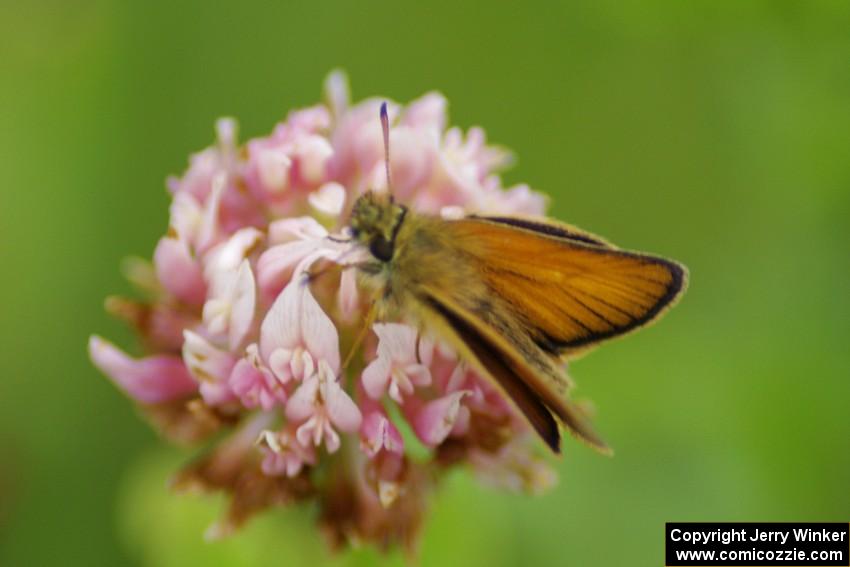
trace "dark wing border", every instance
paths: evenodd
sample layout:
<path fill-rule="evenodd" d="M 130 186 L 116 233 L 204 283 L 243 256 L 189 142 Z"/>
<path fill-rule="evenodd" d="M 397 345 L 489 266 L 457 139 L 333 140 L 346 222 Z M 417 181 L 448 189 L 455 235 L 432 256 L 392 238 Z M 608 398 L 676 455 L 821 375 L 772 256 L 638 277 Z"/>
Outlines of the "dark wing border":
<path fill-rule="evenodd" d="M 662 265 L 667 268 L 671 276 L 671 281 L 666 286 L 666 291 L 647 312 L 640 317 L 631 320 L 628 324 L 618 328 L 569 341 L 558 341 L 547 335 L 538 345 L 554 354 L 562 354 L 566 351 L 578 349 L 600 342 L 627 334 L 644 326 L 651 323 L 668 309 L 673 306 L 681 295 L 687 284 L 688 279 L 687 270 L 679 263 L 662 258 L 624 251 L 616 251 L 624 255 Z M 570 293 L 572 298 L 589 310 L 594 311 L 590 307 L 584 304 L 580 298 Z"/>
<path fill-rule="evenodd" d="M 425 298 L 426 304 L 437 316 L 441 317 L 457 336 L 457 340 L 461 341 L 471 352 L 481 366 L 486 370 L 490 377 L 500 385 L 544 441 L 556 453 L 560 453 L 560 434 L 557 423 L 552 414 L 540 398 L 527 384 L 517 377 L 511 367 L 498 350 L 491 345 L 474 327 L 433 296 L 429 295 Z"/>
<path fill-rule="evenodd" d="M 609 248 L 614 246 L 602 238 L 573 226 L 524 217 L 502 216 L 489 216 L 469 215 L 470 219 L 482 220 L 523 229 L 553 237 L 591 245 Z"/>
<path fill-rule="evenodd" d="M 455 310 L 448 302 L 441 299 L 439 292 L 428 290 L 421 299 L 434 315 L 442 319 L 445 323 L 472 354 L 483 368 L 506 392 L 554 452 L 559 453 L 560 434 L 553 416 L 557 416 L 573 436 L 603 454 L 612 454 L 611 450 L 602 438 L 597 434 L 585 413 L 567 398 L 566 393 L 560 394 L 552 387 L 548 387 L 550 380 L 543 369 L 535 370 L 531 361 L 527 361 L 518 353 L 509 348 L 500 348 L 498 335 L 490 336 L 491 332 L 474 314 Z M 546 357 L 545 352 L 540 351 L 541 356 Z"/>
<path fill-rule="evenodd" d="M 689 275 L 687 269 L 680 263 L 654 255 L 620 249 L 600 237 L 573 226 L 541 219 L 507 216 L 490 216 L 468 215 L 467 219 L 489 222 L 526 230 L 558 240 L 565 240 L 564 244 L 598 252 L 604 254 L 626 256 L 646 262 L 662 265 L 669 271 L 671 278 L 665 292 L 645 314 L 622 327 L 569 341 L 559 341 L 538 329 L 540 338 L 537 342 L 538 346 L 556 356 L 566 356 L 574 352 L 629 333 L 651 323 L 667 310 L 673 306 L 687 287 Z M 573 296 L 576 301 L 581 303 L 581 299 Z M 585 305 L 590 311 L 594 310 Z"/>

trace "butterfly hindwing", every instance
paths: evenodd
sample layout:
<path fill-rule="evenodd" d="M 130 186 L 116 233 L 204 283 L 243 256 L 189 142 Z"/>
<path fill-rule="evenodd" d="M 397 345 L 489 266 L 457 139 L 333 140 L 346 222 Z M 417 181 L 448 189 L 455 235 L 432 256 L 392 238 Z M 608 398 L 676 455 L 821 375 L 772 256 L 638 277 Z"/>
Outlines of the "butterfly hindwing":
<path fill-rule="evenodd" d="M 608 446 L 594 430 L 584 413 L 569 400 L 567 393 L 568 382 L 561 368 L 534 344 L 525 345 L 516 343 L 506 336 L 500 336 L 493 324 L 485 318 L 485 314 L 477 312 L 454 301 L 448 293 L 436 289 L 421 288 L 421 303 L 428 306 L 436 317 L 452 330 L 453 342 L 460 343 L 461 349 L 472 355 L 486 374 L 502 387 L 553 450 L 558 451 L 557 426 L 552 433 L 552 412 L 578 438 L 603 453 L 610 453 Z"/>

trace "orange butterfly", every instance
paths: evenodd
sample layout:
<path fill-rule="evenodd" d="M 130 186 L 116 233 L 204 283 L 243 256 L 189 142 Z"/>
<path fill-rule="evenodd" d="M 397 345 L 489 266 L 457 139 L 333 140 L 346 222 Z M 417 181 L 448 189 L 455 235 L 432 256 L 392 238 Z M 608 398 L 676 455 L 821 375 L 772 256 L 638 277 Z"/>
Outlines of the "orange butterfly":
<path fill-rule="evenodd" d="M 603 452 L 611 452 L 581 411 L 569 398 L 570 381 L 563 371 L 562 360 L 586 351 L 602 341 L 628 332 L 654 321 L 678 300 L 687 286 L 687 270 L 682 264 L 652 255 L 621 250 L 601 238 L 571 226 L 546 219 L 474 216 L 453 220 L 415 213 L 395 202 L 390 194 L 367 192 L 353 204 L 350 222 L 351 235 L 371 252 L 371 260 L 358 265 L 363 281 L 376 291 L 374 307 L 368 321 L 406 312 L 452 344 L 466 362 L 500 386 L 554 452 L 560 451 L 559 420 L 580 439 Z M 388 123 L 384 106 L 381 116 L 387 141 Z"/>

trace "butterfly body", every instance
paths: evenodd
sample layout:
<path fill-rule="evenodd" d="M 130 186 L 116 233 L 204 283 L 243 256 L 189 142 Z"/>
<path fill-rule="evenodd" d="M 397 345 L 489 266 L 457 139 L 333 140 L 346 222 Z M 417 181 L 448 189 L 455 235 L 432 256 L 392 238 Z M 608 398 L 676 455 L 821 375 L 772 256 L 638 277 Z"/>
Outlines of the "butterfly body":
<path fill-rule="evenodd" d="M 603 239 L 571 226 L 548 220 L 519 217 L 468 217 L 454 220 L 414 213 L 387 195 L 368 192 L 353 205 L 350 225 L 354 238 L 371 252 L 372 260 L 360 266 L 364 282 L 376 292 L 374 306 L 380 319 L 406 314 L 453 345 L 464 360 L 501 387 L 542 438 L 556 453 L 560 445 L 559 420 L 579 439 L 604 452 L 610 451 L 581 410 L 569 400 L 570 382 L 563 368 L 563 359 L 578 355 L 603 340 L 623 334 L 654 320 L 682 294 L 688 277 L 683 265 L 650 255 L 619 250 Z"/>

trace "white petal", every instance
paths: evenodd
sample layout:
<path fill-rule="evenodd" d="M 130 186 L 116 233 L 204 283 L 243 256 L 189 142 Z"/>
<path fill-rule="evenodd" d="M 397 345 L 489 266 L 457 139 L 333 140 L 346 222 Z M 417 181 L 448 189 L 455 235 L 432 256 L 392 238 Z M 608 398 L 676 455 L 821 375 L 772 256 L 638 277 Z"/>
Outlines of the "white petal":
<path fill-rule="evenodd" d="M 412 364 L 404 367 L 404 372 L 412 383 L 417 386 L 428 386 L 431 382 L 431 375 L 429 367 L 419 364 Z"/>
<path fill-rule="evenodd" d="M 343 270 L 340 281 L 337 300 L 339 305 L 341 318 L 345 322 L 350 322 L 356 313 L 359 305 L 359 298 L 357 286 L 357 274 L 355 270 L 350 268 Z"/>
<path fill-rule="evenodd" d="M 380 356 L 368 364 L 361 375 L 361 381 L 365 391 L 373 399 L 379 399 L 385 392 L 389 381 L 391 366 L 391 362 L 388 358 Z"/>
<path fill-rule="evenodd" d="M 346 192 L 344 187 L 338 183 L 334 182 L 330 182 L 325 184 L 309 195 L 308 200 L 309 204 L 320 212 L 333 217 L 339 216 L 345 204 Z"/>
<path fill-rule="evenodd" d="M 257 169 L 260 180 L 265 188 L 274 193 L 280 193 L 287 187 L 288 183 L 291 160 L 281 148 L 269 148 L 261 150 L 257 157 Z"/>
<path fill-rule="evenodd" d="M 375 324 L 375 331 L 378 335 L 380 340 L 379 345 L 379 352 L 389 357 L 395 362 L 404 364 L 411 363 L 416 361 L 416 353 L 415 349 L 417 332 L 414 328 L 407 325 L 395 323 Z"/>
<path fill-rule="evenodd" d="M 324 84 L 325 97 L 327 98 L 334 116 L 336 120 L 347 111 L 350 98 L 348 79 L 345 73 L 340 70 L 334 70 L 327 77 Z"/>
<path fill-rule="evenodd" d="M 322 244 L 318 241 L 312 240 L 296 240 L 273 246 L 265 251 L 260 257 L 257 264 L 259 286 L 267 293 L 281 290 L 283 286 L 291 277 L 295 268 L 303 259 L 311 254 Z"/>
<path fill-rule="evenodd" d="M 319 384 L 317 376 L 304 381 L 293 394 L 287 403 L 286 408 L 286 414 L 288 418 L 294 421 L 300 421 L 306 419 L 310 416 L 315 414 L 316 410 L 316 401 Z"/>
<path fill-rule="evenodd" d="M 358 407 L 345 391 L 341 388 L 337 381 L 327 383 L 325 403 L 328 415 L 332 423 L 342 431 L 350 433 L 358 430 L 362 420 L 362 415 Z"/>
<path fill-rule="evenodd" d="M 236 361 L 234 357 L 228 352 L 218 349 L 201 336 L 189 330 L 184 330 L 184 343 L 182 351 L 184 361 L 191 374 L 200 382 L 211 382 L 218 383 L 225 382 L 228 378 Z"/>
<path fill-rule="evenodd" d="M 212 190 L 204 208 L 203 216 L 199 230 L 197 246 L 200 251 L 204 251 L 214 242 L 218 235 L 219 231 L 219 212 L 222 196 L 227 184 L 227 174 L 222 172 L 215 175 L 212 181 Z"/>
<path fill-rule="evenodd" d="M 262 323 L 260 333 L 260 353 L 267 362 L 275 349 L 280 348 L 292 350 L 300 344 L 301 330 L 300 316 L 302 295 L 301 290 L 304 285 L 301 281 L 292 281 L 283 291 L 274 302 Z"/>
<path fill-rule="evenodd" d="M 331 425 L 326 425 L 323 433 L 325 438 L 325 445 L 329 453 L 335 453 L 339 449 L 340 445 L 340 438 L 338 434 L 329 426 Z"/>
<path fill-rule="evenodd" d="M 256 303 L 256 287 L 252 271 L 248 260 L 243 260 L 237 273 L 230 313 L 229 344 L 231 350 L 235 351 L 244 340 L 250 330 L 254 318 Z"/>
<path fill-rule="evenodd" d="M 308 216 L 303 217 L 289 218 L 277 220 L 271 223 L 268 231 L 270 244 L 279 244 L 295 240 L 310 240 L 321 239 L 327 236 L 328 232 L 315 218 Z"/>
<path fill-rule="evenodd" d="M 211 335 L 220 335 L 226 330 L 231 307 L 228 301 L 221 299 L 212 298 L 207 301 L 203 307 L 202 317 L 204 325 Z"/>
<path fill-rule="evenodd" d="M 291 350 L 283 348 L 276 348 L 270 355 L 268 365 L 270 369 L 279 380 L 284 383 L 288 382 L 292 377 L 291 365 L 294 352 Z"/>
<path fill-rule="evenodd" d="M 255 228 L 249 227 L 238 230 L 225 242 L 217 246 L 205 256 L 205 276 L 210 280 L 215 278 L 217 273 L 224 272 L 232 272 L 237 270 L 242 262 L 263 239 L 263 234 Z"/>
<path fill-rule="evenodd" d="M 445 220 L 457 220 L 462 218 L 466 216 L 466 212 L 462 207 L 454 205 L 446 206 L 440 209 L 440 216 Z"/>
<path fill-rule="evenodd" d="M 325 173 L 327 161 L 333 155 L 333 148 L 325 137 L 316 135 L 312 135 L 302 137 L 297 141 L 294 150 L 294 155 L 298 158 L 300 175 L 309 184 L 313 184 L 321 182 L 325 177 Z"/>
<path fill-rule="evenodd" d="M 221 117 L 216 122 L 216 128 L 217 140 L 222 150 L 229 150 L 235 148 L 237 142 L 238 124 L 234 118 L 230 117 Z"/>
<path fill-rule="evenodd" d="M 331 320 L 318 304 L 307 285 L 302 285 L 301 316 L 300 325 L 303 343 L 316 360 L 323 360 L 327 362 L 334 374 L 339 370 L 340 363 L 339 344 L 339 336 L 336 328 Z"/>
<path fill-rule="evenodd" d="M 190 192 L 181 191 L 176 194 L 170 206 L 170 219 L 169 223 L 170 227 L 174 229 L 179 239 L 192 243 L 196 242 L 199 229 L 202 223 L 203 214 L 201 205 Z"/>

